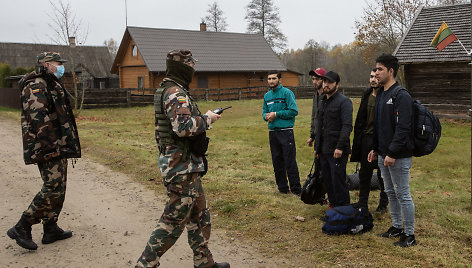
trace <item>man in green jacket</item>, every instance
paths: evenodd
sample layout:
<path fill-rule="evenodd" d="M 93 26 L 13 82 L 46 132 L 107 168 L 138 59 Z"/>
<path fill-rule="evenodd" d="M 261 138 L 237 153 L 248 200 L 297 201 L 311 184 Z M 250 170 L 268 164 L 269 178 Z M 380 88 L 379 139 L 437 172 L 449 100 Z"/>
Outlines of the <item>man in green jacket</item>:
<path fill-rule="evenodd" d="M 65 71 L 63 63 L 67 61 L 62 59 L 59 53 L 53 52 L 44 52 L 37 56 L 37 63 L 35 71 L 25 75 L 20 81 L 19 85 L 21 105 L 21 122 L 23 142 L 23 153 L 25 164 L 37 164 L 43 181 L 43 185 L 21 217 L 17 224 L 6 232 L 11 239 L 15 239 L 17 244 L 25 249 L 36 250 L 38 245 L 32 240 L 31 230 L 32 225 L 43 222 L 43 235 L 41 243 L 48 244 L 60 240 L 70 238 L 73 232 L 61 230 L 57 223 L 65 199 L 67 179 L 67 158 L 81 158 L 81 150 L 77 128 L 71 106 L 61 79 Z"/>
<path fill-rule="evenodd" d="M 296 159 L 296 150 L 294 138 L 293 129 L 295 118 L 298 114 L 298 110 L 293 92 L 280 84 L 281 73 L 277 71 L 272 71 L 268 73 L 268 82 L 270 89 L 264 96 L 263 109 L 263 120 L 268 121 L 269 135 L 269 139 L 274 170 L 277 185 L 280 193 L 288 194 L 289 186 L 287 182 L 287 176 L 290 186 L 290 190 L 293 194 L 300 195 L 301 189 L 299 174 Z"/>

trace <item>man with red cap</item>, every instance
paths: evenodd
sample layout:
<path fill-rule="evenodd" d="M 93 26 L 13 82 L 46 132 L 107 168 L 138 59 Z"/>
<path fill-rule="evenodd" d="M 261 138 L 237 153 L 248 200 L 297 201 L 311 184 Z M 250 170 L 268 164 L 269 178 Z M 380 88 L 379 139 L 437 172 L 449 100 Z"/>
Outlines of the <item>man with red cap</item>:
<path fill-rule="evenodd" d="M 316 69 L 309 72 L 309 74 L 311 77 L 315 91 L 313 98 L 313 104 L 311 121 L 310 138 L 306 141 L 309 147 L 312 147 L 313 145 L 314 140 L 316 136 L 317 128 L 317 124 L 319 101 L 321 98 L 323 93 L 322 84 L 322 77 L 326 74 L 326 70 L 325 69 L 320 67 L 321 68 L 316 68 Z"/>

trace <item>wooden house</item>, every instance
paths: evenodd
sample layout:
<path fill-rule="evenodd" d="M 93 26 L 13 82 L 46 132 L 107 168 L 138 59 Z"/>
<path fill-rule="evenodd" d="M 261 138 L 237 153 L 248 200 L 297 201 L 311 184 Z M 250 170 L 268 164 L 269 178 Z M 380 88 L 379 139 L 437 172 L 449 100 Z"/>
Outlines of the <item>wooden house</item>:
<path fill-rule="evenodd" d="M 282 71 L 282 85 L 287 86 L 299 86 L 299 73 L 287 70 L 265 40 L 262 35 L 254 34 L 219 32 L 206 31 L 206 24 L 200 24 L 200 31 L 130 27 L 126 29 L 111 70 L 115 74 L 119 74 L 120 88 L 157 88 L 165 75 L 166 67 L 166 54 L 173 49 L 189 49 L 198 61 L 195 67 L 195 75 L 190 85 L 190 89 L 227 88 L 262 86 L 266 85 L 267 71 L 274 70 Z"/>
<path fill-rule="evenodd" d="M 405 87 L 409 90 L 414 99 L 418 99 L 435 111 L 446 114 L 451 113 L 466 114 L 470 106 L 471 90 L 471 58 L 457 40 L 441 51 L 429 45 L 444 20 L 467 50 L 471 50 L 471 3 L 452 5 L 421 8 L 397 47 L 394 54 L 403 66 L 406 83 Z"/>
<path fill-rule="evenodd" d="M 50 51 L 59 52 L 64 59 L 69 60 L 64 64 L 65 72 L 63 80 L 64 84 L 67 89 L 73 89 L 72 69 L 74 69 L 79 88 L 114 88 L 118 87 L 118 77 L 110 72 L 113 61 L 112 55 L 109 52 L 107 47 L 103 46 L 75 46 L 73 41 L 71 46 L 40 44 L 14 43 L 0 43 L 0 63 L 5 63 L 9 64 L 12 70 L 21 67 L 27 69 L 36 65 L 38 55 L 43 52 Z M 17 85 L 17 80 L 22 76 L 14 76 L 10 78 L 13 86 Z"/>

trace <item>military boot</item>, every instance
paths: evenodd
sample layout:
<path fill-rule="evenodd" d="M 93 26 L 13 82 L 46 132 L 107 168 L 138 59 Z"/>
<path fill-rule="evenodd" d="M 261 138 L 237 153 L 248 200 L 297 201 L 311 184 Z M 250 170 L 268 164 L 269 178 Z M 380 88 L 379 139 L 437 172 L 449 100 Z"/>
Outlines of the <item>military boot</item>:
<path fill-rule="evenodd" d="M 230 268 L 230 267 L 229 263 L 224 262 L 220 263 L 216 263 L 216 261 L 212 267 L 213 268 Z"/>
<path fill-rule="evenodd" d="M 216 263 L 216 261 L 213 266 L 210 268 L 230 268 L 230 267 L 229 263 L 224 262 L 220 263 Z M 195 265 L 194 268 L 197 268 Z"/>
<path fill-rule="evenodd" d="M 13 227 L 7 231 L 7 235 L 12 239 L 15 239 L 17 244 L 22 247 L 26 249 L 32 250 L 36 250 L 38 246 L 37 245 L 32 239 L 31 231 L 32 229 L 31 228 L 32 224 L 28 222 L 27 217 L 23 215 L 22 216 L 17 224 Z"/>
<path fill-rule="evenodd" d="M 60 228 L 57 224 L 56 222 L 48 222 L 43 224 L 43 228 L 44 232 L 43 237 L 41 242 L 44 244 L 49 244 L 54 242 L 58 240 L 61 240 L 66 239 L 72 237 L 72 231 L 65 231 Z"/>

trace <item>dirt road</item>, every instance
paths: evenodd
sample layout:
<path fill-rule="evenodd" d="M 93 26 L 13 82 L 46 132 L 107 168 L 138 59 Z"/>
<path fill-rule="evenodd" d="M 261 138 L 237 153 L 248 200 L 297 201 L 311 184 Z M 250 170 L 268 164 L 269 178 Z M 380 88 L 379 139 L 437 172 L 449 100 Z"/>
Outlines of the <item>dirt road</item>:
<path fill-rule="evenodd" d="M 59 222 L 59 226 L 73 231 L 73 238 L 46 245 L 40 243 L 42 235 L 42 224 L 33 225 L 33 239 L 40 247 L 35 251 L 24 250 L 6 235 L 6 231 L 17 222 L 22 212 L 29 204 L 42 185 L 36 165 L 25 166 L 22 157 L 21 133 L 19 123 L 0 117 L 0 203 L 0 267 L 133 267 L 143 249 L 151 232 L 163 210 L 164 198 L 155 196 L 154 192 L 135 182 L 123 174 L 114 172 L 103 166 L 84 158 L 80 159 L 73 169 L 69 161 L 69 172 L 66 198 Z M 223 232 L 213 230 L 209 245 L 217 261 L 227 261 L 234 267 L 283 267 L 280 261 L 259 255 L 244 242 L 227 236 Z M 187 243 L 186 232 L 182 236 L 173 247 L 161 258 L 161 267 L 193 267 L 192 253 Z"/>

